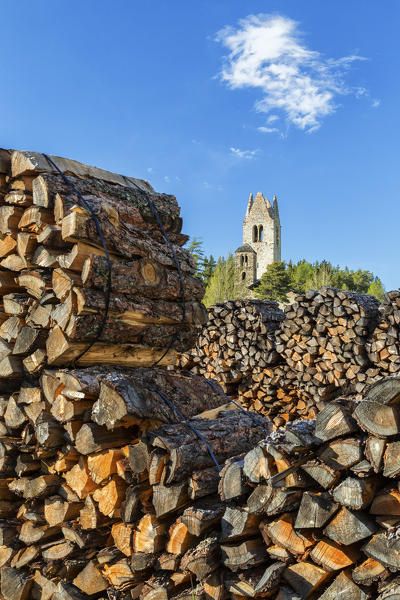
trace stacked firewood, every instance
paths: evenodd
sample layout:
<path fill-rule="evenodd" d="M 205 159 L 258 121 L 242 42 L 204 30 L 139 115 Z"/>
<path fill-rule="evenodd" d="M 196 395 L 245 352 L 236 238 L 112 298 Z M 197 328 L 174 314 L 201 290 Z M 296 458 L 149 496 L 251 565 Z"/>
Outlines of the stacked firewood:
<path fill-rule="evenodd" d="M 314 397 L 305 391 L 298 382 L 298 375 L 288 365 L 280 364 L 264 369 L 254 369 L 252 373 L 241 381 L 238 388 L 238 399 L 241 405 L 248 410 L 255 411 L 271 419 L 276 427 L 282 426 L 289 421 L 293 421 L 302 418 L 315 418 L 317 412 L 325 406 L 326 402 L 320 398 Z"/>
<path fill-rule="evenodd" d="M 78 370 L 44 371 L 40 385 L 26 384 L 9 397 L 1 399 L 0 486 L 0 592 L 5 600 L 45 599 L 72 600 L 104 596 L 109 588 L 109 598 L 133 598 L 130 594 L 112 595 L 112 591 L 137 588 L 137 583 L 149 579 L 152 570 L 173 572 L 169 586 L 177 591 L 190 585 L 190 569 L 178 569 L 178 559 L 183 547 L 197 538 L 184 533 L 177 524 L 165 549 L 168 527 L 189 503 L 218 492 L 218 464 L 235 454 L 251 450 L 266 435 L 258 423 L 236 411 L 222 411 L 224 398 L 217 387 L 212 389 L 202 377 L 189 377 L 155 369 L 127 369 L 101 366 Z M 212 455 L 187 425 L 181 421 L 181 413 L 187 417 L 212 450 Z M 146 596 L 152 590 L 150 581 Z"/>
<path fill-rule="evenodd" d="M 208 321 L 199 334 L 194 348 L 187 353 L 178 357 L 177 368 L 188 370 L 196 374 L 200 374 L 218 381 L 227 394 L 236 395 L 239 382 L 256 369 L 265 368 L 278 362 L 279 358 L 275 348 L 275 332 L 284 317 L 284 313 L 279 308 L 277 303 L 273 301 L 249 300 L 238 300 L 215 304 L 208 309 Z"/>
<path fill-rule="evenodd" d="M 171 598 L 178 600 L 266 597 L 277 599 L 388 599 L 398 595 L 400 500 L 399 490 L 400 378 L 383 378 L 368 389 L 361 402 L 339 399 L 325 407 L 314 420 L 296 421 L 272 432 L 269 422 L 259 415 L 256 422 L 237 410 L 227 410 L 220 404 L 222 396 L 203 379 L 147 369 L 130 370 L 93 367 L 85 370 L 45 372 L 40 388 L 24 387 L 9 399 L 2 417 L 1 509 L 0 590 L 3 600 L 83 600 L 87 598 L 156 600 Z M 177 410 L 189 417 L 186 424 L 180 419 Z"/>
<path fill-rule="evenodd" d="M 378 325 L 372 335 L 367 346 L 368 355 L 371 362 L 381 369 L 382 374 L 391 374 L 400 372 L 400 290 L 394 290 L 385 294 L 384 299 L 380 307 L 381 319 Z"/>
<path fill-rule="evenodd" d="M 0 378 L 20 379 L 26 374 L 37 374 L 47 364 L 66 365 L 79 358 L 78 365 L 103 363 L 131 366 L 149 366 L 164 355 L 162 364 L 174 362 L 176 351 L 184 351 L 191 347 L 196 335 L 196 327 L 206 321 L 206 311 L 201 302 L 204 291 L 202 282 L 194 276 L 194 264 L 190 255 L 182 246 L 188 238 L 180 232 L 182 223 L 179 207 L 174 196 L 155 192 L 146 181 L 128 178 L 58 157 L 51 158 L 84 198 L 86 205 L 44 155 L 17 151 L 0 151 L 0 292 L 2 299 L 0 326 Z M 109 283 L 109 265 L 93 214 L 97 219 L 111 262 L 111 279 Z M 173 247 L 172 253 L 151 207 L 153 205 Z M 108 317 L 100 336 L 98 332 L 109 302 Z M 94 345 L 80 358 L 89 344 Z M 174 254 L 180 266 L 180 278 Z"/>
<path fill-rule="evenodd" d="M 276 336 L 277 340 L 276 350 L 284 357 L 285 362 L 296 377 L 298 387 L 305 392 L 308 396 L 325 400 L 340 393 L 352 393 L 361 394 L 367 385 L 373 382 L 379 373 L 379 369 L 369 361 L 366 348 L 368 338 L 375 328 L 379 319 L 379 301 L 370 295 L 324 287 L 318 291 L 311 290 L 295 299 L 294 303 L 285 309 L 286 318 Z"/>

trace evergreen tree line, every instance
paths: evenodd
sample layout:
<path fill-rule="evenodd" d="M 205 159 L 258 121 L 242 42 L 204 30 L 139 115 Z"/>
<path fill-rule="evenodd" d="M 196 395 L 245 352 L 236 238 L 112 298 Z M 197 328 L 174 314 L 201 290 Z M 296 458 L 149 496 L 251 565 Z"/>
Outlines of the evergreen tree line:
<path fill-rule="evenodd" d="M 335 266 L 326 260 L 310 263 L 304 259 L 297 262 L 278 262 L 271 264 L 261 278 L 255 293 L 260 299 L 272 299 L 284 303 L 288 302 L 288 292 L 303 293 L 310 289 L 317 290 L 324 286 L 329 286 L 351 291 L 370 294 L 382 301 L 384 293 L 382 282 L 371 271 L 358 269 L 354 271 L 346 267 Z M 207 287 L 203 301 L 208 306 L 217 302 L 237 299 L 237 292 L 234 285 L 235 281 L 234 258 L 231 252 L 227 257 L 220 257 L 216 262 L 213 256 L 205 257 L 202 247 L 202 242 L 200 238 L 193 238 L 187 247 L 196 262 L 196 275 L 202 279 Z"/>

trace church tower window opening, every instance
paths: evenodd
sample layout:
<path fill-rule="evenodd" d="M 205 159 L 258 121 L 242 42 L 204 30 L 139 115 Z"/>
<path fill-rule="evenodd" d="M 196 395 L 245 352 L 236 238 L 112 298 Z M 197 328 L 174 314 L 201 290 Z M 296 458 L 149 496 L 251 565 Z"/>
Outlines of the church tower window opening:
<path fill-rule="evenodd" d="M 260 225 L 258 229 L 258 241 L 261 242 L 263 241 L 263 225 Z"/>
<path fill-rule="evenodd" d="M 246 276 L 246 272 L 243 272 L 242 275 L 242 280 L 245 280 Z"/>
<path fill-rule="evenodd" d="M 253 233 L 252 240 L 253 242 L 257 242 L 258 240 L 258 229 L 257 225 L 254 225 L 253 228 Z"/>

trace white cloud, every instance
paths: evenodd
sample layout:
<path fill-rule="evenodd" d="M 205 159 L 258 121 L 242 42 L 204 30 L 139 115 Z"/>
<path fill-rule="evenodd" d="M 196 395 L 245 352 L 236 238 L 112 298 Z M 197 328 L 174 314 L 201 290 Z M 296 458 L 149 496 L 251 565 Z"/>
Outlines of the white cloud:
<path fill-rule="evenodd" d="M 365 93 L 362 88 L 358 89 L 346 86 L 344 78 L 345 74 L 355 60 L 364 60 L 361 56 L 352 55 L 337 59 L 326 58 L 319 52 L 311 50 L 305 44 L 298 27 L 298 23 L 289 18 L 277 15 L 258 14 L 249 16 L 239 21 L 238 28 L 226 27 L 217 34 L 216 40 L 220 42 L 230 51 L 225 57 L 220 77 L 231 89 L 246 88 L 255 88 L 261 92 L 261 98 L 255 103 L 256 110 L 262 114 L 280 110 L 288 121 L 300 129 L 310 132 L 319 128 L 323 118 L 335 112 L 337 108 L 335 100 L 337 96 L 351 93 L 361 95 Z M 277 119 L 275 114 L 269 116 L 270 122 Z"/>
<path fill-rule="evenodd" d="M 280 117 L 277 115 L 271 114 L 273 115 L 269 115 L 267 119 L 267 122 L 270 123 L 275 122 L 273 121 L 279 120 Z"/>
<path fill-rule="evenodd" d="M 154 168 L 151 167 L 147 168 L 147 172 L 151 173 L 152 171 L 153 173 L 153 169 Z"/>
<path fill-rule="evenodd" d="M 233 155 L 240 158 L 251 159 L 252 159 L 259 153 L 259 149 L 251 150 L 241 150 L 238 148 L 230 147 L 231 156 L 232 155 Z"/>
<path fill-rule="evenodd" d="M 280 133 L 280 131 L 278 128 L 274 127 L 270 127 L 260 126 L 259 128 L 258 126 L 258 131 L 260 131 L 263 133 L 271 133 L 276 132 Z"/>
<path fill-rule="evenodd" d="M 164 180 L 166 183 L 170 183 L 170 179 L 169 176 L 164 176 Z"/>
<path fill-rule="evenodd" d="M 374 99 L 372 102 L 372 107 L 375 108 L 379 107 L 381 103 L 381 100 L 377 99 Z"/>

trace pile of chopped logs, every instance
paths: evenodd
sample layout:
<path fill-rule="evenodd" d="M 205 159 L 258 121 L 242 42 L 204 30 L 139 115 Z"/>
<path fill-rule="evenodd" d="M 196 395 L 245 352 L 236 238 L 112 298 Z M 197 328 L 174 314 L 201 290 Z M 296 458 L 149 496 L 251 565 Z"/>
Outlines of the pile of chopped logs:
<path fill-rule="evenodd" d="M 373 363 L 381 370 L 382 374 L 391 374 L 400 372 L 400 290 L 396 290 L 387 292 L 380 307 L 381 319 L 378 325 L 372 335 L 367 345 L 368 356 L 371 362 Z"/>
<path fill-rule="evenodd" d="M 279 308 L 277 302 L 257 300 L 237 300 L 213 305 L 208 311 L 208 323 L 201 329 L 194 348 L 187 353 L 178 357 L 177 368 L 186 370 L 212 378 L 218 381 L 227 394 L 236 395 L 239 382 L 256 369 L 263 368 L 275 364 L 280 360 L 275 348 L 275 332 L 285 315 Z"/>
<path fill-rule="evenodd" d="M 255 411 L 271 419 L 276 427 L 283 426 L 286 422 L 304 418 L 311 419 L 316 417 L 317 412 L 325 406 L 326 402 L 305 392 L 298 382 L 297 374 L 287 365 L 281 364 L 265 369 L 254 369 L 252 373 L 241 381 L 238 388 L 238 400 L 244 408 Z"/>
<path fill-rule="evenodd" d="M 368 338 L 377 325 L 379 318 L 379 301 L 370 295 L 324 287 L 318 291 L 311 290 L 297 298 L 286 310 L 286 317 L 277 335 L 277 351 L 284 357 L 285 362 L 296 375 L 299 387 L 310 396 L 329 399 L 331 392 L 339 392 L 362 393 L 366 385 L 371 384 L 380 371 L 369 362 L 366 347 Z"/>
<path fill-rule="evenodd" d="M 92 343 L 91 347 L 78 361 L 78 365 L 111 364 L 127 366 L 149 366 L 164 355 L 161 365 L 175 360 L 175 351 L 185 351 L 191 347 L 196 335 L 196 327 L 206 321 L 206 311 L 201 302 L 204 291 L 202 282 L 194 276 L 194 264 L 189 252 L 182 248 L 188 237 L 180 233 L 182 222 L 175 196 L 155 192 L 146 181 L 128 178 L 58 157 L 51 158 L 68 177 L 92 211 L 87 210 L 76 193 L 43 154 L 2 150 L 0 155 L 0 292 L 2 299 L 0 318 L 0 378 L 20 380 L 27 374 L 37 375 L 45 365 L 67 365 L 73 361 Z M 108 264 L 93 215 L 97 218 L 111 261 L 111 288 L 107 321 L 99 339 L 98 333 L 107 302 Z M 157 223 L 150 204 L 155 208 L 174 249 L 182 274 L 181 281 L 172 252 Z M 183 308 L 181 288 L 183 287 L 186 301 Z"/>
<path fill-rule="evenodd" d="M 271 425 L 260 415 L 257 423 L 239 411 L 219 406 L 224 397 L 198 376 L 189 377 L 160 370 L 92 367 L 80 370 L 45 371 L 40 387 L 23 387 L 3 404 L 1 453 L 0 506 L 0 593 L 3 600 L 84 600 L 90 598 L 120 600 L 218 600 L 249 597 L 283 600 L 308 599 L 385 600 L 398 597 L 400 584 L 396 574 L 400 569 L 400 494 L 398 485 L 400 472 L 400 378 L 383 378 L 368 389 L 362 401 L 343 399 L 330 403 L 312 420 L 297 421 L 271 432 Z M 189 417 L 188 424 L 180 421 L 175 408 Z"/>

